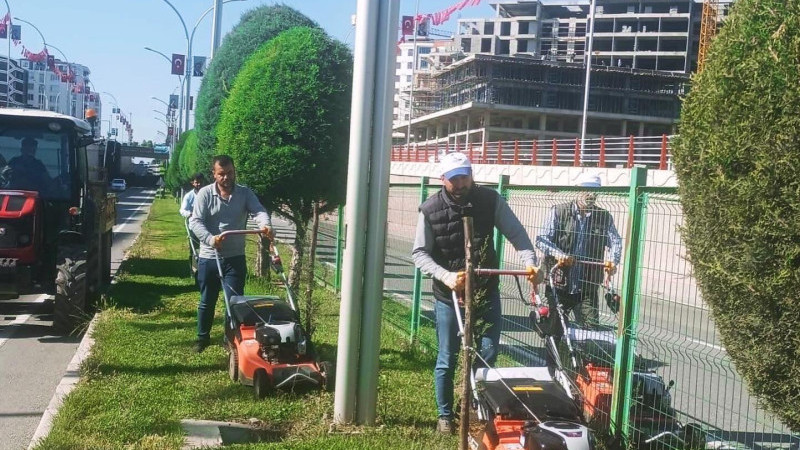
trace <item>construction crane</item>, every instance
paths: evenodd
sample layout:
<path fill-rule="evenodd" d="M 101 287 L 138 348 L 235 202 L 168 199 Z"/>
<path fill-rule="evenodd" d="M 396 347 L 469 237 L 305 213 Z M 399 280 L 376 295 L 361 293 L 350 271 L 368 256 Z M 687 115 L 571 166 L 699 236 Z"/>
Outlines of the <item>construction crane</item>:
<path fill-rule="evenodd" d="M 699 46 L 697 66 L 697 73 L 702 72 L 705 60 L 710 49 L 711 41 L 716 34 L 718 22 L 719 4 L 719 0 L 705 0 L 703 4 L 701 20 L 701 24 Z"/>

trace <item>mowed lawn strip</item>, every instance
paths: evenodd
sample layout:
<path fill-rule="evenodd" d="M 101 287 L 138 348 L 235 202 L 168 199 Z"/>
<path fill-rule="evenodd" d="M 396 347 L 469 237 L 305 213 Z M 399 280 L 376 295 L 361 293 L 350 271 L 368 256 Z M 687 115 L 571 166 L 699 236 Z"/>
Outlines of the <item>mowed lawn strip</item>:
<path fill-rule="evenodd" d="M 254 417 L 263 428 L 271 431 L 274 442 L 231 446 L 225 448 L 309 448 L 373 449 L 386 448 L 455 448 L 456 440 L 436 435 L 432 376 L 435 354 L 418 352 L 408 346 L 406 337 L 387 324 L 382 327 L 381 371 L 379 377 L 378 428 L 349 428 L 340 432 L 329 433 L 333 407 L 333 394 L 314 390 L 301 393 L 281 392 L 258 402 L 253 398 L 251 388 L 232 383 L 227 376 L 227 355 L 222 347 L 222 297 L 218 304 L 211 346 L 201 355 L 191 351 L 195 336 L 197 292 L 188 274 L 188 251 L 183 223 L 174 200 L 156 199 L 141 235 L 130 251 L 130 257 L 124 264 L 110 293 L 94 334 L 96 343 L 82 369 L 83 380 L 68 397 L 56 418 L 51 433 L 37 448 L 44 449 L 101 449 L 108 448 L 179 449 L 183 444 L 182 419 L 222 420 L 245 423 Z M 335 360 L 339 306 L 338 297 L 319 286 L 315 291 L 315 299 L 319 305 L 314 342 L 323 359 Z M 245 293 L 264 293 L 267 284 L 250 276 Z M 283 247 L 284 260 L 289 261 L 289 248 Z M 249 242 L 248 252 L 251 257 L 256 244 Z M 274 294 L 285 295 L 282 290 L 273 288 Z"/>

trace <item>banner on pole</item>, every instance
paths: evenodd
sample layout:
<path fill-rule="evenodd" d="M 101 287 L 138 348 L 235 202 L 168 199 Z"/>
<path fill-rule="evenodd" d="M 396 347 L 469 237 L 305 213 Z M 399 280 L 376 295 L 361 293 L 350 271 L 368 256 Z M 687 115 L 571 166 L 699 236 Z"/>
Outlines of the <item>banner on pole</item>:
<path fill-rule="evenodd" d="M 171 74 L 176 75 L 184 75 L 185 71 L 185 55 L 179 54 L 172 54 L 172 63 Z"/>
<path fill-rule="evenodd" d="M 179 98 L 178 94 L 173 94 L 169 96 L 169 105 L 168 107 L 173 110 L 178 108 Z"/>
<path fill-rule="evenodd" d="M 202 56 L 193 56 L 193 72 L 192 76 L 197 77 L 203 77 L 205 69 L 206 63 L 206 57 Z"/>

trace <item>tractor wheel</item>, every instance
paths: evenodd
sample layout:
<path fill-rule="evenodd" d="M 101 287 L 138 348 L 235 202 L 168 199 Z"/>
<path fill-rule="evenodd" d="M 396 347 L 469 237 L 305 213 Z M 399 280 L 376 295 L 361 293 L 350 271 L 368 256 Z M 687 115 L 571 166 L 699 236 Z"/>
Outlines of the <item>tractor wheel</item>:
<path fill-rule="evenodd" d="M 271 392 L 273 388 L 270 378 L 264 369 L 258 369 L 254 374 L 253 385 L 254 391 L 254 397 L 258 400 L 265 398 L 269 392 Z"/>
<path fill-rule="evenodd" d="M 87 287 L 86 270 L 86 252 L 82 247 L 70 246 L 60 250 L 58 260 L 55 283 L 56 289 L 54 308 L 53 326 L 60 332 L 67 334 L 74 334 L 85 317 Z"/>
<path fill-rule="evenodd" d="M 323 383 L 322 388 L 327 392 L 333 392 L 335 388 L 335 368 L 332 362 L 326 361 L 319 362 L 319 367 L 323 377 Z"/>
<path fill-rule="evenodd" d="M 237 348 L 232 344 L 229 351 L 229 364 L 228 371 L 231 381 L 236 382 L 238 381 L 239 369 L 238 352 Z"/>

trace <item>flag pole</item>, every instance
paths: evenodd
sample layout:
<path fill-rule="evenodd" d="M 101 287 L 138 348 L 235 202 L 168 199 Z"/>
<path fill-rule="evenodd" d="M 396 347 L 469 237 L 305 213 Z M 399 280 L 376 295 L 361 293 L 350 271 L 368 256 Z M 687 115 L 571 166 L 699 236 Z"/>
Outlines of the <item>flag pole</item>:
<path fill-rule="evenodd" d="M 413 105 L 414 83 L 417 61 L 417 53 L 418 25 L 419 8 L 420 0 L 417 0 L 414 18 L 414 30 L 413 35 L 414 41 L 412 55 L 412 68 L 410 92 L 409 103 L 409 113 L 407 129 L 406 149 L 409 149 L 410 145 L 411 127 L 411 122 L 413 118 Z"/>

